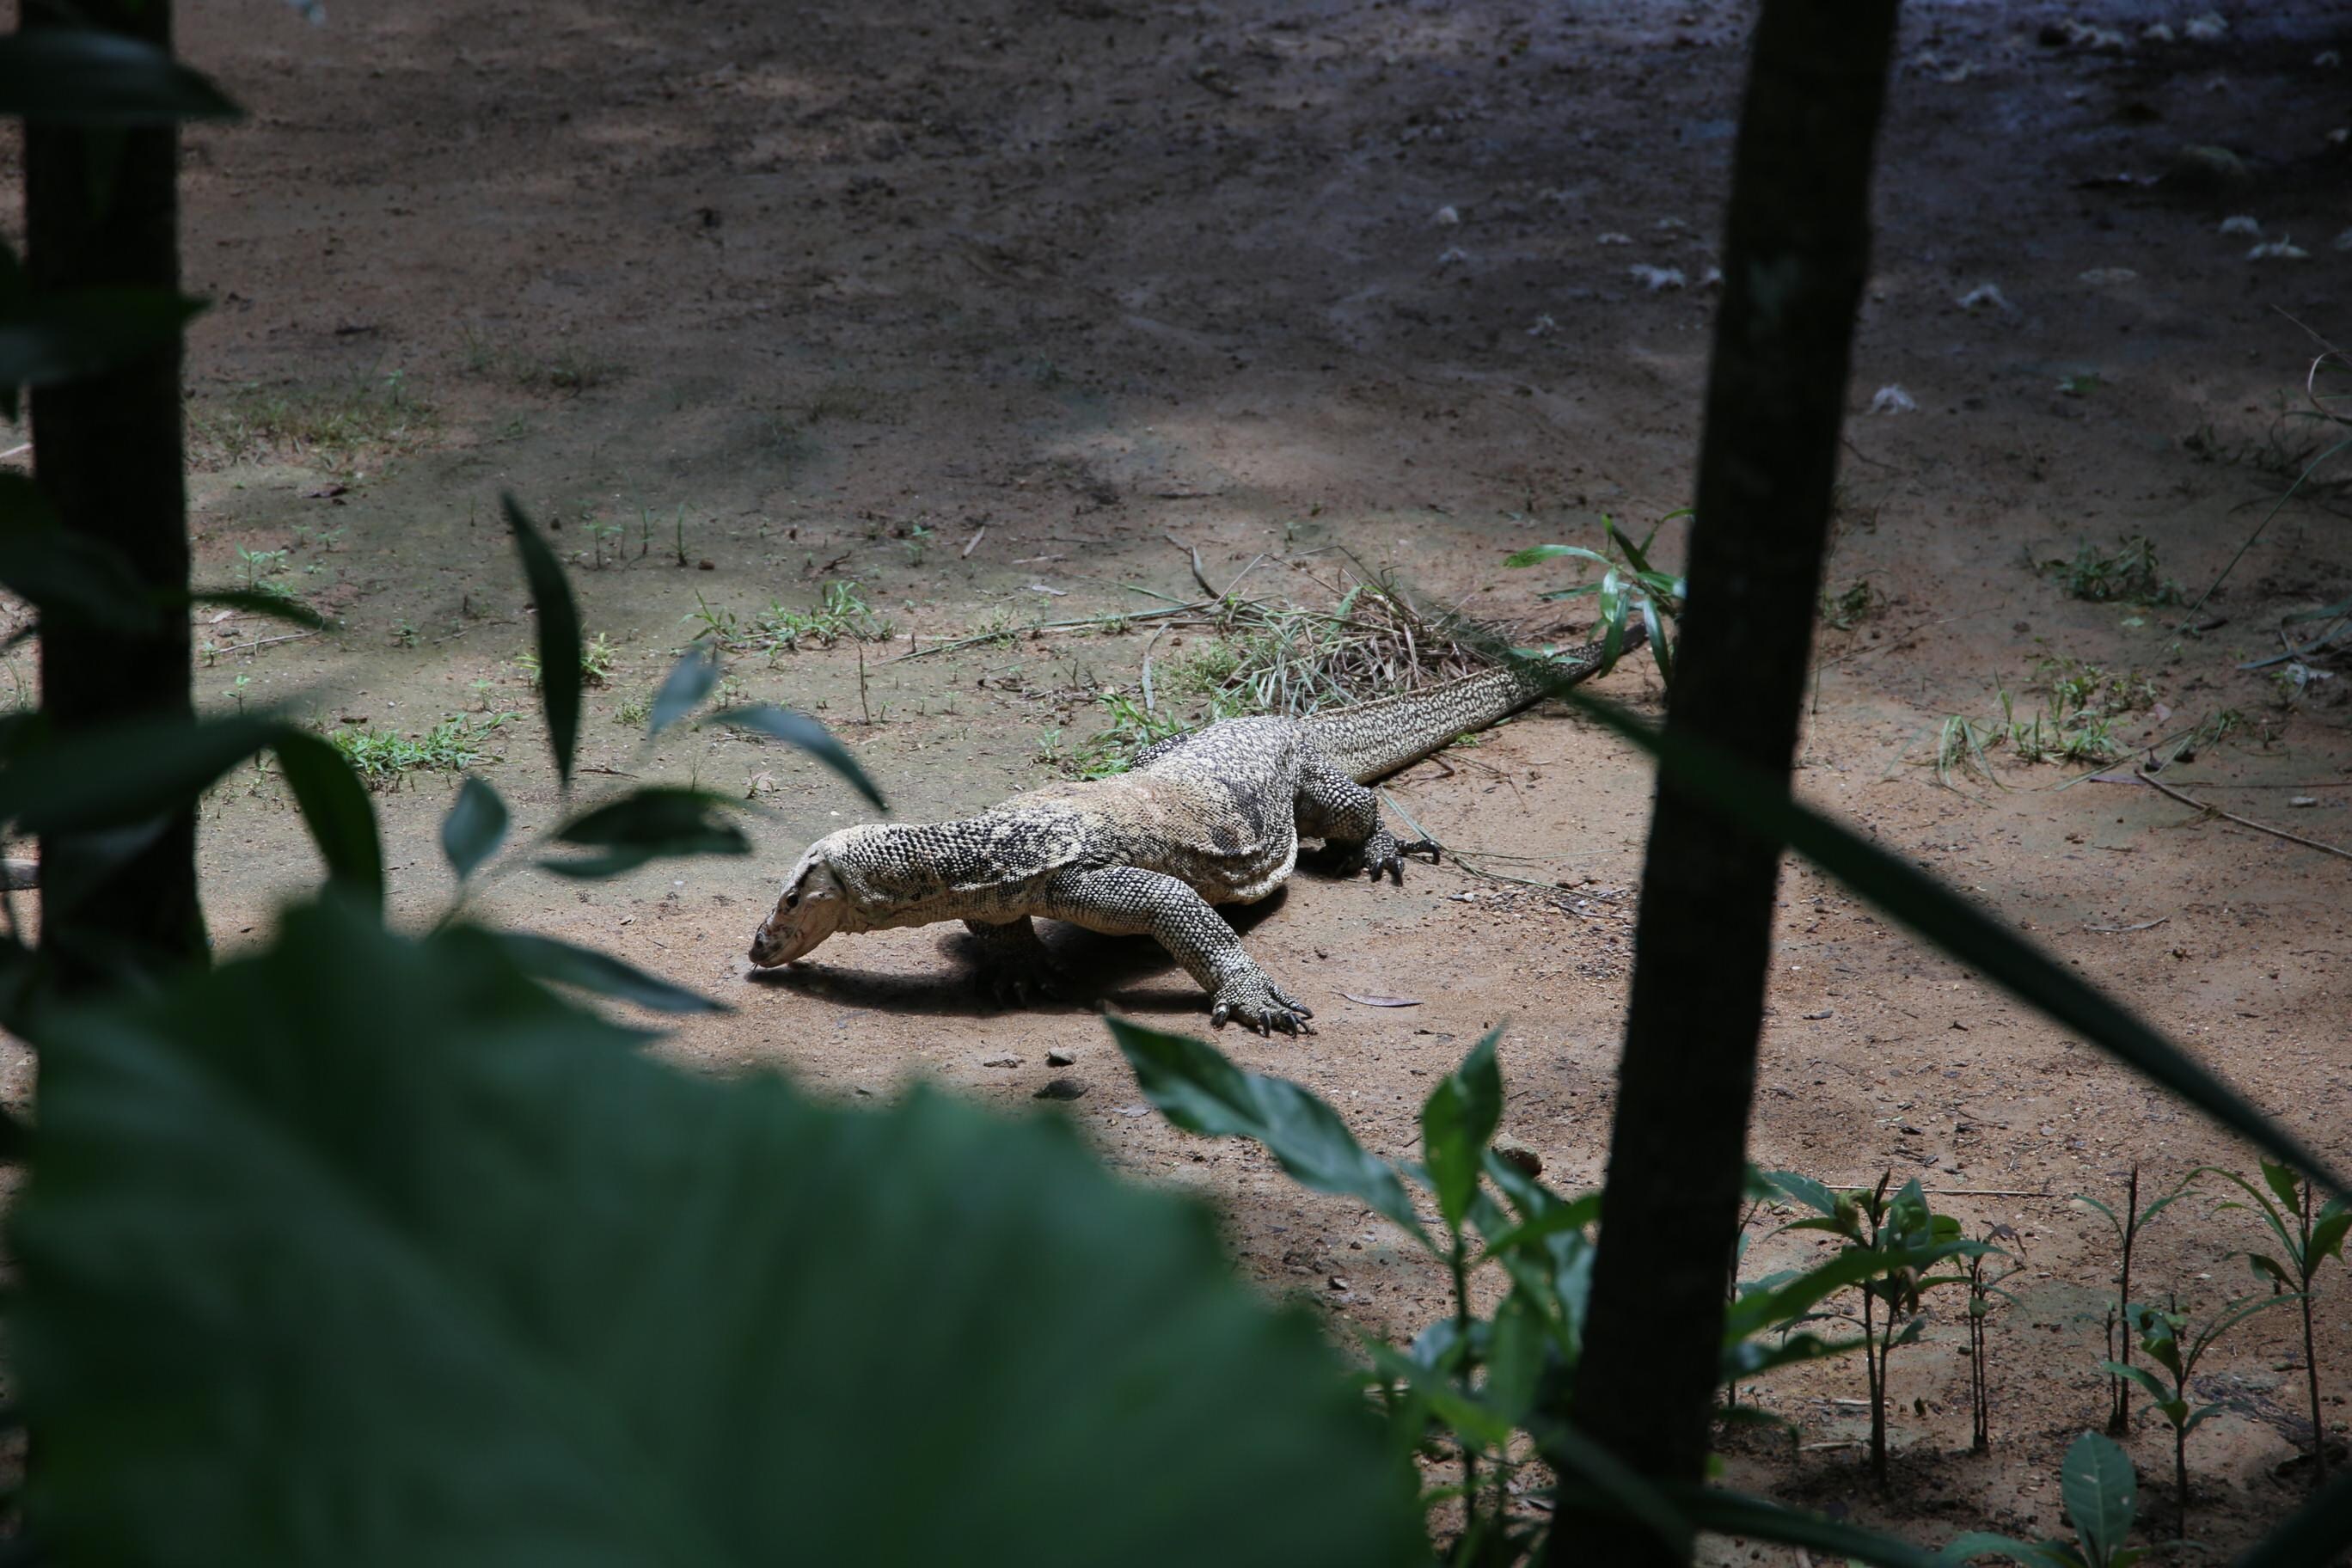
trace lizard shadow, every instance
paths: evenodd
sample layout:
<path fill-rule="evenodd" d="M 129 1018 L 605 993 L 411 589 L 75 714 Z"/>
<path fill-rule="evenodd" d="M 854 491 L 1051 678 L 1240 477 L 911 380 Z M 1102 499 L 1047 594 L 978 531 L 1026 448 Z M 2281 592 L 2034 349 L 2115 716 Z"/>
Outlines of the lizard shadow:
<path fill-rule="evenodd" d="M 1208 998 L 1158 942 L 1149 936 L 1108 936 L 1041 918 L 1036 924 L 1042 941 L 1069 981 L 1064 998 L 1018 1005 L 1001 1005 L 980 985 L 976 941 L 959 925 L 948 929 L 937 945 L 943 960 L 938 970 L 916 974 L 879 972 L 812 962 L 746 973 L 746 983 L 795 993 L 834 1004 L 905 1016 L 975 1018 L 1020 1012 L 1086 1015 L 1107 1004 L 1124 1013 L 1142 1015 L 1199 1015 L 1204 1026 Z M 1219 912 L 1244 936 L 1284 904 L 1286 887 L 1251 905 L 1223 907 Z M 1171 974 L 1172 984 L 1154 978 Z"/>

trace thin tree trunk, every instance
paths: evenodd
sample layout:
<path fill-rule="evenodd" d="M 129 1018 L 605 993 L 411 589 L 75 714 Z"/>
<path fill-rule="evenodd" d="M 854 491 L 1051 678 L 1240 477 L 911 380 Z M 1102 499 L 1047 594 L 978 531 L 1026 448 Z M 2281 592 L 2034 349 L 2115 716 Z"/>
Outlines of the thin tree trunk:
<path fill-rule="evenodd" d="M 1801 714 L 1844 405 L 1853 315 L 1867 266 L 1869 169 L 1894 34 L 1895 0 L 1765 0 L 1758 22 L 1736 158 L 1687 577 L 1688 605 L 1668 726 L 1755 764 L 1785 789 Z M 1725 1289 L 1742 1198 L 1746 1141 L 1780 856 L 1662 781 L 1644 862 L 1632 996 L 1587 1334 L 1573 1394 L 1574 1421 L 1643 1475 L 1693 1484 L 1702 1479 L 1720 1362 Z M 1600 1512 L 1561 1521 L 1551 1533 L 1550 1562 L 1664 1568 L 1683 1559 L 1638 1522 Z"/>
<path fill-rule="evenodd" d="M 182 453 L 181 346 L 175 334 L 165 346 L 105 374 L 36 391 L 30 408 L 37 479 L 67 526 L 115 546 L 148 587 L 184 593 L 190 583 Z M 25 131 L 26 267 L 40 288 L 108 286 L 177 287 L 175 127 L 101 131 L 33 122 Z M 194 874 L 195 813 L 191 805 L 132 854 L 84 836 L 53 835 L 42 842 L 42 938 L 66 989 L 90 989 L 128 967 L 146 970 L 202 958 L 207 949 Z M 151 637 L 44 626 L 41 650 L 42 709 L 60 734 L 126 719 L 192 714 L 191 639 L 185 613 L 166 608 Z M 89 26 L 171 46 L 169 0 L 77 0 L 71 11 Z M 59 24 L 61 11 L 39 0 L 24 0 L 19 16 L 25 27 Z"/>

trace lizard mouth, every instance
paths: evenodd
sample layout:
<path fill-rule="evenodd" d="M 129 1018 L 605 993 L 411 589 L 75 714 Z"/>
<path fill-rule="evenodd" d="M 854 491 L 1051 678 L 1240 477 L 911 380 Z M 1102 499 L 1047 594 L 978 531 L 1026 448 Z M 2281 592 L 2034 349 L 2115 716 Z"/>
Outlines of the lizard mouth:
<path fill-rule="evenodd" d="M 780 931 L 763 925 L 754 935 L 749 952 L 750 962 L 758 968 L 773 968 L 793 962 L 819 945 L 830 932 L 821 929 L 785 929 Z"/>

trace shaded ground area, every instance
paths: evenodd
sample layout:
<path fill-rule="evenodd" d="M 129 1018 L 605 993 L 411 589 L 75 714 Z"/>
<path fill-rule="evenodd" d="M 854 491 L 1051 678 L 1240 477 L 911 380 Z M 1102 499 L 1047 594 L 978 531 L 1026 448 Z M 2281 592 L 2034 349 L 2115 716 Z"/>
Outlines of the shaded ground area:
<path fill-rule="evenodd" d="M 1055 773 L 1137 686 L 1150 634 L 1117 617 L 1197 593 L 1185 551 L 1248 594 L 1328 605 L 1346 552 L 1429 598 L 1550 635 L 1577 622 L 1503 555 L 1548 539 L 1594 544 L 1604 511 L 1640 532 L 1688 501 L 1743 31 L 1732 5 L 974 4 L 957 8 L 457 2 L 300 23 L 265 5 L 191 15 L 184 49 L 254 109 L 249 125 L 190 136 L 185 246 L 191 284 L 219 300 L 192 337 L 195 524 L 205 574 L 278 580 L 346 618 L 333 640 L 232 619 L 206 627 L 205 701 L 301 700 L 326 724 L 470 747 L 531 829 L 559 810 L 525 668 L 530 617 L 496 507 L 509 489 L 555 528 L 610 670 L 591 697 L 584 793 L 629 778 L 693 780 L 756 800 L 756 862 L 699 862 L 583 889 L 525 871 L 488 890 L 487 913 L 602 946 L 738 1005 L 661 1047 L 698 1070 L 780 1069 L 824 1094 L 884 1096 L 921 1077 L 1016 1110 L 1060 1077 L 1086 1089 L 1064 1107 L 1116 1166 L 1218 1202 L 1247 1272 L 1343 1320 L 1404 1337 L 1441 1310 L 1444 1282 L 1352 1205 L 1304 1196 L 1252 1151 L 1171 1134 L 1082 1006 L 1004 1013 L 974 999 L 956 939 L 926 930 L 837 942 L 792 977 L 748 976 L 742 949 L 800 846 L 859 816 L 856 799 L 797 755 L 704 730 L 640 749 L 644 702 L 677 647 L 715 623 L 734 635 L 730 692 L 821 711 L 913 819 L 967 813 Z M 2168 1027 L 2319 1149 L 2352 1159 L 2345 861 L 2210 819 L 2075 758 L 2026 765 L 1995 721 L 2091 714 L 2125 750 L 2199 737 L 2168 779 L 2240 814 L 2352 844 L 2352 764 L 2340 665 L 2250 674 L 2280 617 L 2352 592 L 2342 488 L 2313 488 L 2280 513 L 2182 637 L 2179 609 L 2078 599 L 2045 563 L 2141 538 L 2191 595 L 2214 579 L 2311 447 L 2293 408 L 2317 332 L 2347 334 L 2347 171 L 2340 8 L 2239 5 L 2214 39 L 2158 7 L 1910 6 L 1891 115 L 1804 792 L 1990 903 Z M 1958 1215 L 2020 1229 L 2030 1266 L 1993 1336 L 1994 1455 L 1968 1458 L 1967 1374 L 1954 1304 L 1893 1371 L 1904 1485 L 1879 1498 L 1860 1471 L 1858 1366 L 1781 1375 L 1762 1394 L 1803 1436 L 1735 1459 L 1749 1482 L 1936 1540 L 1968 1526 L 2054 1529 L 2059 1453 L 2099 1413 L 2104 1240 L 2063 1198 L 2238 1155 L 2202 1123 L 1798 868 L 1789 874 L 1756 1158 L 1847 1184 L 1916 1173 Z M 1245 939 L 1318 1013 L 1312 1039 L 1220 1043 L 1332 1099 L 1371 1148 L 1409 1153 L 1421 1096 L 1485 1028 L 1507 1022 L 1507 1130 L 1570 1189 L 1600 1179 L 1649 781 L 1621 748 L 1575 719 L 1540 714 L 1406 773 L 1391 791 L 1434 835 L 1527 882 L 1415 868 L 1402 889 L 1299 877 Z M 2232 1544 L 2298 1495 L 2272 1473 L 2300 1426 L 2299 1353 L 2278 1313 L 2217 1353 L 2194 1535 Z M 283 787 L 258 776 L 225 784 L 205 809 L 205 876 L 217 935 L 231 945 L 314 873 Z M 2247 1290 L 2245 1217 L 2189 1204 L 2155 1230 L 2139 1268 L 2203 1307 Z M 383 795 L 398 916 L 426 921 L 450 893 L 433 837 L 456 775 L 409 771 Z M 1205 1026 L 1202 998 L 1151 947 L 1069 934 L 1062 945 L 1107 1005 L 1176 1027 Z M 2330 1280 L 2320 1353 L 2340 1389 L 2352 1357 L 2352 1290 Z M 1654 711 L 1662 692 L 1645 662 L 1606 689 Z M 2168 1445 L 2144 1428 L 2132 1444 L 2146 1476 L 2164 1475 Z M 1201 652 L 1200 628 L 1161 637 L 1162 664 Z"/>

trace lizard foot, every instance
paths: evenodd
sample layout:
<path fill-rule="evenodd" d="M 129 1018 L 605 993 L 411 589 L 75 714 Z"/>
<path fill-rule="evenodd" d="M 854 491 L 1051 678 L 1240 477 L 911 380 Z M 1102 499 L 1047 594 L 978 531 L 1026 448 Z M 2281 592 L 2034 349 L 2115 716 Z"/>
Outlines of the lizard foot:
<path fill-rule="evenodd" d="M 983 963 L 975 978 L 982 989 L 1002 1006 L 1027 1006 L 1041 1002 L 1067 1000 L 1068 980 L 1061 967 L 1043 958 L 1026 959 L 999 959 Z"/>
<path fill-rule="evenodd" d="M 1307 1021 L 1313 1014 L 1262 973 L 1254 971 L 1223 983 L 1214 994 L 1211 1015 L 1213 1026 L 1221 1027 L 1229 1021 L 1235 1021 L 1263 1036 L 1277 1030 L 1291 1035 L 1315 1032 Z"/>
<path fill-rule="evenodd" d="M 1385 874 L 1401 887 L 1402 879 L 1402 858 L 1409 856 L 1426 858 L 1433 865 L 1439 861 L 1442 847 L 1433 840 L 1423 838 L 1400 842 L 1382 826 L 1360 847 L 1341 862 L 1341 874 L 1349 876 L 1363 870 L 1376 882 Z"/>

